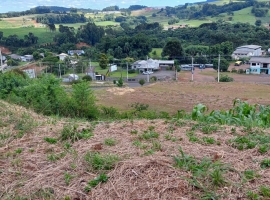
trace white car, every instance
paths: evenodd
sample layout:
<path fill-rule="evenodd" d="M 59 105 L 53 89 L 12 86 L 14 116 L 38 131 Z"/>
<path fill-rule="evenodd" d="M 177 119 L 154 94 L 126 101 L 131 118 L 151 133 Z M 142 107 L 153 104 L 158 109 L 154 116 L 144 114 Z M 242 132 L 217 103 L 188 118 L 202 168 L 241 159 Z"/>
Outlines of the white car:
<path fill-rule="evenodd" d="M 149 75 L 154 73 L 151 71 L 144 71 L 143 74 L 145 75 Z"/>

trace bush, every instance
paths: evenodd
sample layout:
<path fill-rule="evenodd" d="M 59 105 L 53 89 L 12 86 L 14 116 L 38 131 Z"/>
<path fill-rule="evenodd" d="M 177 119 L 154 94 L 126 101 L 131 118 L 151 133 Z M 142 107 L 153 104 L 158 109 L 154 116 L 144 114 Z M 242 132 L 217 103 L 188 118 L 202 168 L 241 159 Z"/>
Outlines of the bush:
<path fill-rule="evenodd" d="M 130 74 L 132 74 L 136 73 L 136 70 L 135 69 L 132 69 L 128 70 L 129 75 Z"/>
<path fill-rule="evenodd" d="M 231 73 L 237 73 L 237 70 L 234 68 L 232 68 Z"/>
<path fill-rule="evenodd" d="M 242 69 L 239 69 L 238 72 L 240 74 L 242 74 L 246 72 Z"/>
<path fill-rule="evenodd" d="M 139 83 L 142 87 L 145 83 L 145 80 L 144 79 L 141 79 L 140 78 Z"/>
<path fill-rule="evenodd" d="M 157 81 L 157 77 L 156 76 L 152 76 L 150 79 L 151 82 L 156 82 Z"/>
<path fill-rule="evenodd" d="M 229 75 L 221 75 L 220 79 L 218 80 L 221 82 L 232 82 L 235 80 L 233 78 L 228 76 Z M 217 81 L 218 79 L 219 78 L 214 79 Z"/>
<path fill-rule="evenodd" d="M 119 79 L 117 82 L 117 86 L 119 87 L 123 87 L 123 80 L 124 79 L 120 78 Z"/>
<path fill-rule="evenodd" d="M 82 77 L 82 80 L 90 82 L 91 80 L 92 82 L 92 77 L 88 75 L 86 75 Z"/>
<path fill-rule="evenodd" d="M 72 86 L 73 84 L 77 84 L 83 82 L 79 79 L 77 80 L 72 80 L 71 82 Z"/>

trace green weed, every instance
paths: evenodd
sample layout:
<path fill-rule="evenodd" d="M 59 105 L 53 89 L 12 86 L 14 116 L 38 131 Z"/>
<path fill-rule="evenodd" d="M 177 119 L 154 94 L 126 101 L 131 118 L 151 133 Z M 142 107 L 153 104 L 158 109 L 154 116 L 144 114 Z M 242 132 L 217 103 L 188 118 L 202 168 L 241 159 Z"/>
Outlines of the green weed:
<path fill-rule="evenodd" d="M 104 140 L 104 144 L 108 146 L 115 146 L 116 144 L 116 140 L 112 138 L 107 138 Z"/>
<path fill-rule="evenodd" d="M 261 186 L 260 188 L 260 192 L 263 197 L 267 197 L 270 198 L 270 187 L 265 186 Z"/>
<path fill-rule="evenodd" d="M 131 130 L 130 133 L 135 135 L 136 134 L 138 133 L 138 130 Z"/>
<path fill-rule="evenodd" d="M 154 154 L 154 150 L 152 149 L 148 149 L 150 150 L 146 150 L 144 153 L 145 157 L 146 156 Z"/>
<path fill-rule="evenodd" d="M 73 176 L 67 172 L 64 173 L 64 178 L 66 185 L 69 185 L 72 178 L 74 178 L 74 176 Z"/>
<path fill-rule="evenodd" d="M 91 132 L 91 130 L 87 129 L 78 130 L 78 126 L 77 125 L 71 126 L 72 125 L 67 125 L 66 127 L 65 125 L 61 133 L 60 140 L 64 141 L 67 140 L 71 140 L 69 141 L 74 142 L 81 139 L 88 139 L 94 135 Z"/>
<path fill-rule="evenodd" d="M 224 175 L 223 175 L 227 168 L 225 165 L 218 162 L 213 162 L 211 159 L 207 158 L 202 159 L 201 161 L 196 159 L 195 157 L 184 154 L 184 153 L 181 148 L 179 148 L 180 154 L 180 156 L 175 156 L 174 158 L 175 164 L 174 166 L 185 170 L 190 172 L 192 174 L 192 178 L 188 178 L 188 181 L 194 186 L 201 190 L 203 193 L 200 198 L 201 199 L 207 199 L 211 197 L 219 197 L 215 193 L 216 188 L 221 187 L 219 186 L 223 186 L 228 183 L 225 179 Z"/>
<path fill-rule="evenodd" d="M 85 191 L 88 192 L 93 188 L 96 187 L 99 183 L 103 183 L 107 182 L 109 178 L 106 174 L 103 173 L 101 174 L 93 180 L 89 181 L 86 187 L 85 186 Z"/>
<path fill-rule="evenodd" d="M 218 129 L 218 127 L 213 125 L 205 124 L 207 125 L 204 125 L 201 129 L 204 134 L 212 134 L 212 133 L 217 131 Z"/>
<path fill-rule="evenodd" d="M 204 143 L 209 144 L 215 144 L 216 142 L 214 138 L 210 137 L 203 137 L 202 139 Z"/>
<path fill-rule="evenodd" d="M 152 150 L 157 151 L 161 151 L 162 149 L 161 143 L 155 140 L 156 141 L 152 141 Z"/>
<path fill-rule="evenodd" d="M 253 180 L 257 177 L 258 177 L 258 176 L 254 170 L 246 170 L 245 172 L 244 170 L 244 175 L 245 177 L 248 181 Z"/>
<path fill-rule="evenodd" d="M 64 152 L 58 154 L 52 153 L 48 155 L 47 154 L 47 159 L 52 162 L 56 162 L 56 161 L 61 159 L 61 158 L 65 157 L 66 153 Z"/>
<path fill-rule="evenodd" d="M 135 140 L 133 143 L 133 145 L 137 146 L 135 147 L 139 147 L 143 144 L 138 140 Z"/>
<path fill-rule="evenodd" d="M 57 139 L 53 138 L 46 137 L 42 139 L 46 140 L 45 141 L 51 144 L 56 144 L 57 143 Z"/>
<path fill-rule="evenodd" d="M 19 148 L 15 150 L 15 153 L 18 154 L 22 153 L 23 149 L 21 148 Z"/>
<path fill-rule="evenodd" d="M 141 139 L 148 140 L 150 139 L 157 138 L 159 137 L 159 134 L 155 132 L 151 131 L 147 132 L 149 131 L 146 131 L 138 137 Z"/>
<path fill-rule="evenodd" d="M 211 176 L 213 185 L 217 186 L 221 186 L 225 184 L 226 183 L 222 172 L 219 168 L 217 168 L 209 175 Z"/>
<path fill-rule="evenodd" d="M 269 146 L 265 144 L 264 144 L 260 146 L 259 145 L 258 151 L 262 154 L 266 153 L 269 149 Z"/>
<path fill-rule="evenodd" d="M 263 160 L 262 160 L 260 164 L 261 168 L 264 168 L 262 169 L 266 168 L 270 168 L 270 159 L 265 159 Z"/>
<path fill-rule="evenodd" d="M 248 199 L 251 200 L 259 200 L 260 198 L 259 194 L 255 193 L 251 191 L 248 191 L 247 194 Z"/>
<path fill-rule="evenodd" d="M 85 156 L 85 161 L 89 164 L 91 169 L 96 170 L 109 170 L 113 168 L 115 164 L 119 161 L 119 157 L 117 155 L 109 154 L 103 154 L 92 152 L 87 152 Z"/>

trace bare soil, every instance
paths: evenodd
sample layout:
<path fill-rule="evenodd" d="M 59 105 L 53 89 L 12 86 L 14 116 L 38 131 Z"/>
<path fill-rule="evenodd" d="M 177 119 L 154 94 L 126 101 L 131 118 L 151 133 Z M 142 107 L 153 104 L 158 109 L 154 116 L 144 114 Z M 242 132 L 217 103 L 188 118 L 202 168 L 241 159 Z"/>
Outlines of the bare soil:
<path fill-rule="evenodd" d="M 0 47 L 2 54 L 11 54 L 11 51 L 7 48 L 3 46 L 0 46 Z"/>

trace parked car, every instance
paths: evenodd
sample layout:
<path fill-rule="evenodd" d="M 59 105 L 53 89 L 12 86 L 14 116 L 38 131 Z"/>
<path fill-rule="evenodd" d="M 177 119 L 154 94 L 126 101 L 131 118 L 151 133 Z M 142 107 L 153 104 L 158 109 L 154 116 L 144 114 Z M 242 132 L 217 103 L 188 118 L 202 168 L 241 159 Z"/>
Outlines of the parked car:
<path fill-rule="evenodd" d="M 153 74 L 153 72 L 151 71 L 145 71 L 141 74 L 148 75 Z"/>

